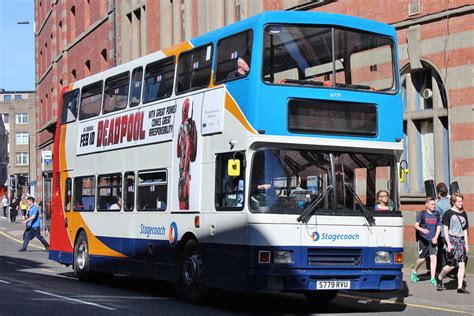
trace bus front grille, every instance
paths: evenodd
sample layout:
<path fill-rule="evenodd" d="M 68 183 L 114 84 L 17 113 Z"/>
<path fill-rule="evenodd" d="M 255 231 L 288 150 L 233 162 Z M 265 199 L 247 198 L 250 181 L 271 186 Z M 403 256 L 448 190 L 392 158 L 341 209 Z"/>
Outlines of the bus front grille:
<path fill-rule="evenodd" d="M 307 264 L 310 266 L 357 266 L 361 265 L 362 257 L 362 251 L 359 249 L 336 249 L 314 248 L 309 248 L 308 251 Z"/>

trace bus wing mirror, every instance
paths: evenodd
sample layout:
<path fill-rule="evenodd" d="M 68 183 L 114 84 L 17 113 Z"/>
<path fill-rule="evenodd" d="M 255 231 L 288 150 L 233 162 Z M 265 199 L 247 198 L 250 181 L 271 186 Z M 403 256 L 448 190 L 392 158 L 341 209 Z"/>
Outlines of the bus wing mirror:
<path fill-rule="evenodd" d="M 228 175 L 234 177 L 240 176 L 240 160 L 238 159 L 229 159 L 228 162 Z"/>
<path fill-rule="evenodd" d="M 403 161 L 400 161 L 399 173 L 400 177 L 400 183 L 405 183 L 406 179 L 406 175 L 409 174 L 408 162 L 405 160 L 401 160 Z"/>

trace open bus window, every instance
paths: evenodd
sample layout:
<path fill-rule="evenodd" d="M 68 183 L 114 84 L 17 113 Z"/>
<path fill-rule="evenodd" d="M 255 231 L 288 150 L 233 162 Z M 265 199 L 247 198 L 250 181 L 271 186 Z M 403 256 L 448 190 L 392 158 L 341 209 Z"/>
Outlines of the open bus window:
<path fill-rule="evenodd" d="M 246 77 L 250 71 L 253 34 L 251 30 L 220 40 L 217 47 L 217 59 L 215 75 L 215 82 L 219 83 L 232 80 L 234 79 Z"/>
<path fill-rule="evenodd" d="M 179 56 L 178 76 L 176 92 L 178 94 L 198 89 L 207 87 L 210 82 L 212 67 L 212 45 L 205 45 L 183 53 Z"/>
<path fill-rule="evenodd" d="M 236 153 L 226 153 L 217 155 L 216 159 L 216 163 L 215 206 L 218 211 L 233 210 L 242 210 L 244 205 L 245 189 L 245 168 L 242 160 L 244 153 L 240 152 Z M 229 176 L 227 171 L 229 159 L 239 159 L 242 167 L 240 171 L 240 175 L 236 177 Z"/>
<path fill-rule="evenodd" d="M 175 68 L 175 57 L 173 56 L 153 63 L 146 66 L 145 75 L 145 79 L 143 97 L 143 103 L 145 103 L 169 97 L 171 96 L 173 89 L 174 78 Z"/>
<path fill-rule="evenodd" d="M 138 173 L 138 188 L 137 207 L 138 211 L 162 211 L 166 210 L 167 206 L 167 175 L 166 171 L 162 170 L 163 171 L 141 172 Z"/>
<path fill-rule="evenodd" d="M 95 207 L 95 176 L 87 176 L 85 177 L 78 177 L 74 178 L 74 195 L 73 193 L 74 206 L 73 211 L 94 211 Z"/>
<path fill-rule="evenodd" d="M 124 201 L 123 208 L 124 206 L 124 211 L 133 211 L 135 202 L 135 173 L 133 172 L 126 172 L 124 176 Z"/>
<path fill-rule="evenodd" d="M 97 207 L 98 211 L 120 211 L 122 207 L 122 178 L 121 174 L 115 174 L 111 175 L 104 175 L 98 176 L 98 205 Z"/>
<path fill-rule="evenodd" d="M 128 100 L 130 73 L 126 72 L 107 79 L 105 82 L 104 100 L 103 113 L 108 113 L 126 108 Z"/>
<path fill-rule="evenodd" d="M 130 102 L 129 100 L 130 107 L 133 107 L 139 105 L 141 96 L 142 84 L 143 69 L 142 67 L 138 67 L 133 70 L 132 75 L 130 91 Z"/>
<path fill-rule="evenodd" d="M 76 120 L 77 114 L 77 110 L 79 98 L 79 89 L 75 89 L 64 94 L 62 99 L 61 112 L 61 124 L 63 124 L 71 122 Z"/>
<path fill-rule="evenodd" d="M 102 95 L 102 81 L 100 81 L 84 87 L 83 86 L 82 91 L 81 102 L 79 115 L 79 119 L 81 120 L 93 117 L 99 115 L 101 107 Z"/>
<path fill-rule="evenodd" d="M 67 210 L 67 212 L 71 210 L 71 206 L 72 188 L 72 182 L 71 178 L 67 178 L 65 181 L 65 191 L 64 208 L 66 212 Z"/>
<path fill-rule="evenodd" d="M 325 87 L 372 91 L 395 92 L 395 81 L 394 44 L 391 38 L 371 33 L 325 26 L 281 25 L 266 26 L 264 35 L 263 78 L 264 83 L 312 87 Z"/>

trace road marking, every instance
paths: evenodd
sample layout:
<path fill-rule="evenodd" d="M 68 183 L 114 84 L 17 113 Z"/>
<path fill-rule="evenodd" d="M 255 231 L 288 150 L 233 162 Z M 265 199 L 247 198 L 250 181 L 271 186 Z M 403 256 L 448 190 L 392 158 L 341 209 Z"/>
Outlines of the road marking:
<path fill-rule="evenodd" d="M 4 261 L 7 263 L 13 265 L 15 265 L 15 263 L 10 261 Z"/>
<path fill-rule="evenodd" d="M 406 303 L 395 301 L 390 300 L 390 304 L 404 305 L 407 306 L 432 310 L 442 311 L 455 313 L 466 314 L 472 315 L 472 313 L 467 311 L 451 309 L 432 306 L 421 305 L 417 304 Z M 338 295 L 339 297 L 343 297 L 361 300 L 367 300 L 367 299 L 375 301 L 381 303 L 389 303 L 388 300 L 384 299 L 371 298 L 360 296 L 351 295 L 339 293 Z"/>
<path fill-rule="evenodd" d="M 0 231 L 0 234 L 10 239 L 22 244 L 24 242 L 21 240 L 17 239 L 13 237 L 8 234 L 4 233 L 5 232 Z M 29 244 L 30 247 L 33 247 L 39 249 L 44 249 L 44 247 L 40 247 L 33 244 Z"/>
<path fill-rule="evenodd" d="M 40 293 L 42 294 L 51 296 L 59 298 L 66 300 L 74 301 L 75 302 L 84 304 L 94 306 L 105 309 L 110 310 L 115 310 L 117 309 L 113 308 L 98 304 L 90 302 L 80 300 L 67 297 L 59 295 L 54 294 L 47 292 L 39 290 L 34 290 L 34 292 Z"/>
<path fill-rule="evenodd" d="M 54 271 L 47 269 L 39 269 L 42 271 L 50 273 L 56 273 Z"/>
<path fill-rule="evenodd" d="M 10 284 L 12 283 L 7 281 L 1 280 L 0 279 L 0 283 L 9 284 Z"/>

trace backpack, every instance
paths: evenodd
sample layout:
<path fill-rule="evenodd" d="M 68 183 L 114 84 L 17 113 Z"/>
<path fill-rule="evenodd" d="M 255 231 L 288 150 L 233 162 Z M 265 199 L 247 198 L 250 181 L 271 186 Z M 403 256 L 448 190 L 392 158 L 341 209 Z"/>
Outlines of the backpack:
<path fill-rule="evenodd" d="M 423 228 L 427 228 L 423 226 L 425 225 L 426 210 L 422 210 L 420 214 L 420 221 L 419 226 Z M 421 237 L 421 233 L 420 231 L 415 229 L 415 235 L 417 243 L 419 241 Z M 440 215 L 438 212 L 434 212 L 434 213 L 436 217 L 438 225 L 440 220 Z"/>

